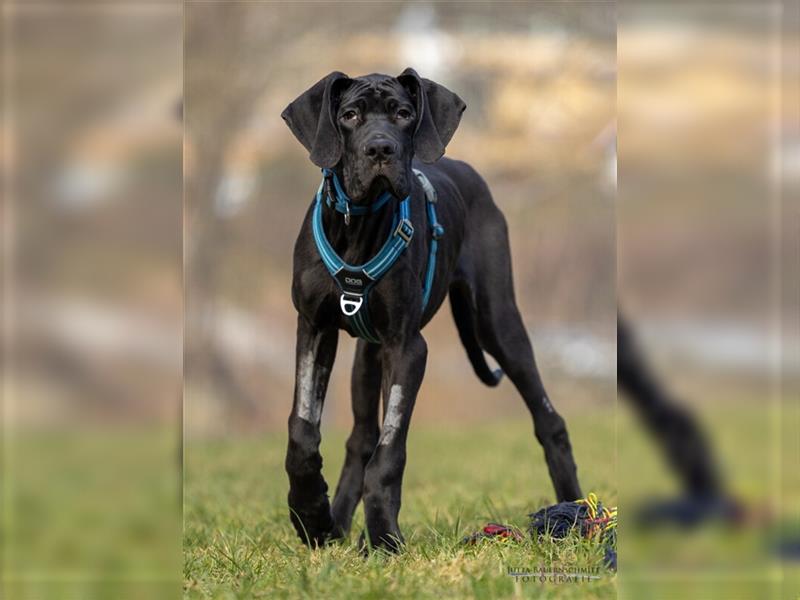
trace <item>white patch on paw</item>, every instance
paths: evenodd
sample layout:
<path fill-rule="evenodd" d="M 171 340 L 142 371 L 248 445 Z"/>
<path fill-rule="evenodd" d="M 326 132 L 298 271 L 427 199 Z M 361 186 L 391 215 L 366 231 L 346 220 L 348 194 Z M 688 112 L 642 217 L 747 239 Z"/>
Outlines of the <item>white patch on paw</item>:
<path fill-rule="evenodd" d="M 387 404 L 386 413 L 384 417 L 383 430 L 379 441 L 379 445 L 390 445 L 400 429 L 402 416 L 400 410 L 401 404 L 403 399 L 402 386 L 398 385 L 393 385 L 390 390 L 389 400 Z"/>

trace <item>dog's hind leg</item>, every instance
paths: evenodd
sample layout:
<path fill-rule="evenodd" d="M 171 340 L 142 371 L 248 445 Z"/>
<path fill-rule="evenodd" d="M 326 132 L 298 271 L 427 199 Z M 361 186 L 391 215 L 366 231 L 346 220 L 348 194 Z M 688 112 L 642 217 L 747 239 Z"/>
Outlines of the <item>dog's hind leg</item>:
<path fill-rule="evenodd" d="M 353 515 L 362 495 L 365 468 L 375 449 L 380 434 L 378 412 L 381 390 L 382 373 L 380 355 L 380 346 L 358 340 L 351 378 L 352 409 L 354 421 L 353 428 L 346 445 L 346 456 L 335 495 L 332 511 L 337 534 L 344 537 L 350 529 Z"/>
<path fill-rule="evenodd" d="M 495 299 L 478 303 L 480 335 L 485 347 L 495 358 L 517 388 L 533 418 L 535 435 L 543 448 L 550 476 L 559 502 L 577 499 L 582 496 L 577 477 L 577 471 L 565 422 L 556 411 L 548 397 L 536 365 L 532 348 L 517 308 L 512 299 Z"/>
<path fill-rule="evenodd" d="M 493 356 L 521 394 L 534 422 L 534 432 L 543 449 L 550 476 L 553 483 L 558 501 L 568 501 L 582 497 L 565 420 L 557 413 L 547 395 L 535 362 L 533 350 L 515 301 L 507 227 L 503 215 L 493 205 L 483 216 L 482 226 L 471 243 L 474 269 L 471 287 L 474 291 L 474 301 L 478 339 L 482 348 Z"/>
<path fill-rule="evenodd" d="M 293 408 L 288 423 L 289 434 L 285 468 L 289 477 L 290 489 L 288 497 L 291 519 L 299 536 L 310 546 L 320 545 L 330 537 L 333 530 L 333 523 L 327 491 L 328 487 L 321 473 L 322 459 L 319 449 L 321 439 L 320 423 L 324 399 L 332 366 L 335 358 L 338 336 L 337 329 L 318 330 L 302 316 L 298 318 L 296 360 L 296 376 Z"/>

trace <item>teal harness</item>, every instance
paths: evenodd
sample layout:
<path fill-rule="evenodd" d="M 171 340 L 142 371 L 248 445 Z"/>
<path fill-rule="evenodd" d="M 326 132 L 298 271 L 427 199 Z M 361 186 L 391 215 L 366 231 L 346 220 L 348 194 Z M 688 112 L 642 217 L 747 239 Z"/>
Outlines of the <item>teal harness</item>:
<path fill-rule="evenodd" d="M 389 192 L 385 192 L 370 206 L 354 205 L 344 191 L 335 173 L 323 168 L 323 180 L 317 193 L 312 218 L 312 228 L 314 240 L 321 259 L 341 291 L 340 308 L 357 336 L 371 343 L 381 343 L 370 322 L 367 302 L 370 290 L 392 267 L 411 242 L 414 234 L 410 210 L 410 195 L 398 203 L 389 237 L 376 256 L 360 266 L 347 264 L 336 253 L 325 235 L 322 220 L 322 201 L 345 216 L 345 223 L 349 224 L 351 215 L 362 215 L 377 212 L 393 198 Z M 436 191 L 423 172 L 413 169 L 425 192 L 427 213 L 431 229 L 431 239 L 422 299 L 423 312 L 428 303 L 434 278 L 438 240 L 444 235 L 444 230 L 437 220 L 435 206 L 437 200 Z"/>

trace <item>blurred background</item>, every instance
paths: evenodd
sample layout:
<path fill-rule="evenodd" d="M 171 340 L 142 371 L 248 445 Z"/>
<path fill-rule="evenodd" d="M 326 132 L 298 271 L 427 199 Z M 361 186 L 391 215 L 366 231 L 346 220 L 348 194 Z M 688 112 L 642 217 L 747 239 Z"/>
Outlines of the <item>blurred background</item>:
<path fill-rule="evenodd" d="M 459 93 L 468 107 L 446 155 L 470 162 L 484 176 L 509 223 L 517 295 L 549 393 L 557 407 L 566 411 L 592 410 L 611 419 L 615 392 L 615 101 L 616 79 L 615 18 L 613 4 L 517 4 L 468 3 L 457 6 L 433 3 L 203 3 L 188 4 L 185 11 L 186 383 L 185 423 L 187 435 L 236 435 L 243 431 L 283 430 L 291 407 L 296 316 L 290 298 L 293 246 L 304 215 L 321 176 L 279 116 L 288 103 L 333 69 L 355 76 L 375 72 L 398 74 L 407 66 Z M 506 419 L 530 419 L 511 383 L 490 392 L 468 373 L 470 368 L 446 304 L 425 332 L 430 350 L 426 377 L 415 411 L 414 424 L 455 424 Z M 349 372 L 354 342 L 344 334 L 322 417 L 325 425 L 342 428 L 350 426 Z"/>
<path fill-rule="evenodd" d="M 617 218 L 618 298 L 658 379 L 678 405 L 689 410 L 706 434 L 727 493 L 741 503 L 742 512 L 733 528 L 717 521 L 698 531 L 657 529 L 623 516 L 620 535 L 621 575 L 620 597 L 795 598 L 797 591 L 798 457 L 798 312 L 797 193 L 800 174 L 797 128 L 798 82 L 797 2 L 726 3 L 620 5 L 618 36 L 618 99 L 619 155 Z M 620 506 L 635 507 L 681 492 L 638 421 L 621 402 L 618 426 Z"/>
<path fill-rule="evenodd" d="M 2 7 L 2 248 L 3 367 L 2 442 L 2 598 L 156 598 L 180 593 L 180 423 L 182 376 L 181 121 L 177 110 L 181 93 L 181 3 L 69 3 L 3 2 Z"/>

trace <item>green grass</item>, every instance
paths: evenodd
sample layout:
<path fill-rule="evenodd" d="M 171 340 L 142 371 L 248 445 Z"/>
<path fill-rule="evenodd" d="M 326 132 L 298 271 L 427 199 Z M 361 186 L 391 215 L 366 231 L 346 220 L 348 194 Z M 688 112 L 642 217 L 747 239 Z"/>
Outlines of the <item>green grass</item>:
<path fill-rule="evenodd" d="M 475 546 L 463 546 L 461 539 L 491 520 L 526 527 L 528 513 L 555 501 L 540 448 L 533 437 L 531 423 L 527 421 L 491 423 L 455 430 L 411 428 L 400 522 L 407 543 L 405 551 L 397 556 L 374 554 L 366 559 L 358 552 L 357 541 L 363 525 L 361 508 L 357 513 L 349 541 L 312 551 L 301 544 L 290 524 L 286 502 L 288 483 L 283 468 L 286 434 L 270 434 L 259 438 L 189 442 L 186 447 L 184 567 L 184 590 L 187 598 L 248 598 L 271 597 L 346 598 L 455 598 L 472 597 L 615 598 L 615 577 L 602 567 L 603 551 L 597 544 L 574 537 L 560 541 L 512 543 L 491 540 Z M 616 503 L 613 451 L 613 412 L 568 416 L 584 491 L 595 491 L 605 502 Z M 577 584 L 515 580 L 507 570 L 592 570 L 602 578 Z M 324 474 L 333 493 L 343 459 L 345 432 L 323 431 Z"/>
<path fill-rule="evenodd" d="M 67 598 L 173 598 L 180 587 L 180 526 L 177 431 L 167 428 L 74 426 L 44 430 L 6 429 L 2 453 L 3 518 L 0 527 L 0 598 L 45 600 Z"/>

